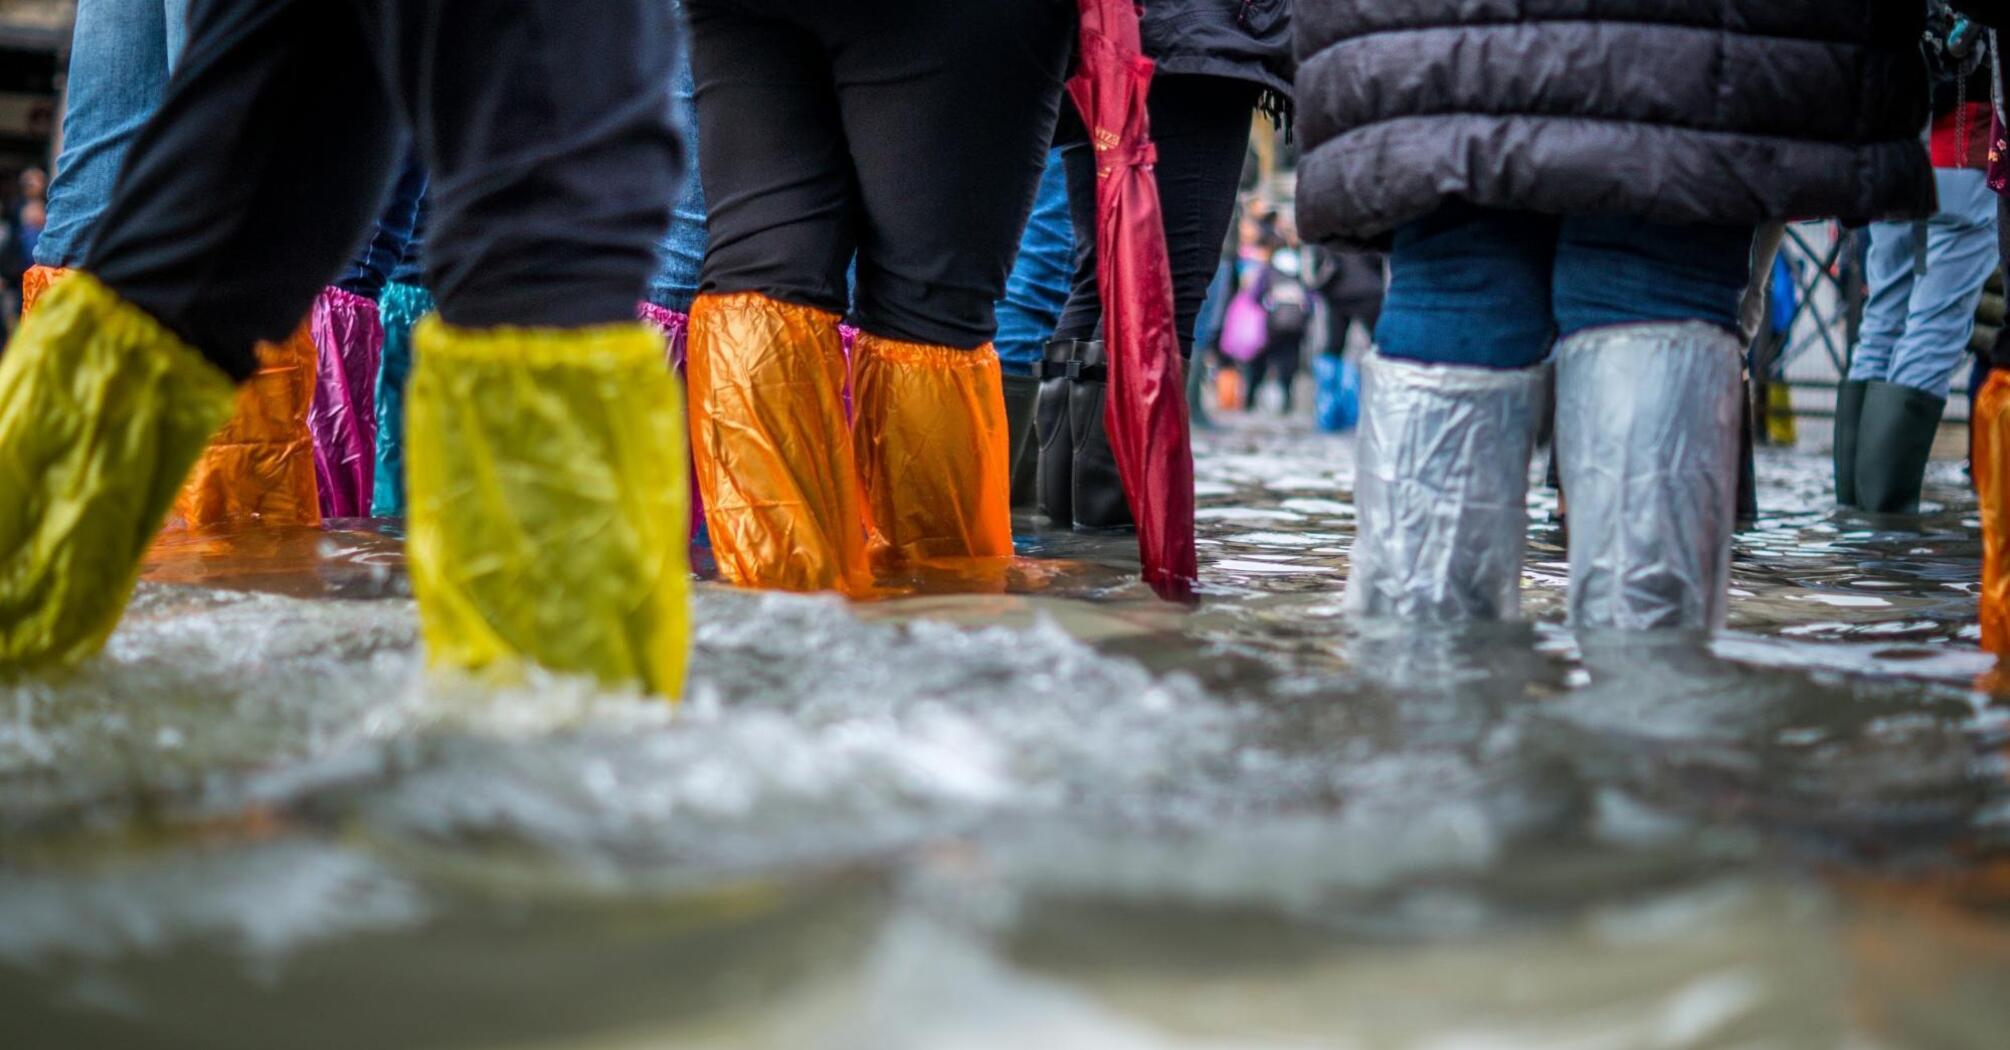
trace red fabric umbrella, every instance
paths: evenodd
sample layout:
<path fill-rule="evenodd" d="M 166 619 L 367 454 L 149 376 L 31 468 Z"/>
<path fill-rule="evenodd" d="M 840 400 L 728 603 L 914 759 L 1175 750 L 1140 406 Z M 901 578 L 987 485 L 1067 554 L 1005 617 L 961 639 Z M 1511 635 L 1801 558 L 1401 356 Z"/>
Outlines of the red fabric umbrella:
<path fill-rule="evenodd" d="M 1191 602 L 1197 577 L 1194 537 L 1194 481 L 1184 383 L 1174 319 L 1173 295 L 1146 103 L 1155 64 L 1141 54 L 1138 10 L 1131 0 L 1081 0 L 1079 68 L 1067 87 L 1090 133 L 1098 164 L 1097 213 L 1098 281 L 1103 302 L 1108 386 L 1104 421 L 1122 482 L 1136 521 L 1145 580 L 1162 598 Z"/>

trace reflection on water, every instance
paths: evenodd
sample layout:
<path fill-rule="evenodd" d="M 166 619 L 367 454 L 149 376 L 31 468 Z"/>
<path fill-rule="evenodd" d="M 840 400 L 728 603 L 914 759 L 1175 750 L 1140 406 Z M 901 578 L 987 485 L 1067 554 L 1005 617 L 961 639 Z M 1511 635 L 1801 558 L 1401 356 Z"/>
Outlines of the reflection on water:
<path fill-rule="evenodd" d="M 1552 502 L 1538 496 L 1524 625 L 1429 631 L 1345 622 L 1338 597 L 1353 528 L 1347 443 L 1283 430 L 1245 427 L 1201 438 L 1203 603 L 1193 611 L 1161 605 L 1134 579 L 1131 539 L 1022 530 L 1021 559 L 979 579 L 918 571 L 871 605 L 700 588 L 693 685 L 682 709 L 550 678 L 502 692 L 422 676 L 397 530 L 384 523 L 163 540 L 108 656 L 69 678 L 0 684 L 0 1046 L 222 1047 L 464 1046 L 882 1048 L 1997 1047 L 2010 1020 L 2010 799 L 2003 756 L 2010 730 L 1972 631 L 1977 528 L 1958 473 L 1937 474 L 1923 522 L 1832 516 L 1821 460 L 1790 454 L 1762 462 L 1763 520 L 1740 538 L 1732 632 L 1718 639 L 1577 637 L 1561 627 L 1564 553 Z"/>

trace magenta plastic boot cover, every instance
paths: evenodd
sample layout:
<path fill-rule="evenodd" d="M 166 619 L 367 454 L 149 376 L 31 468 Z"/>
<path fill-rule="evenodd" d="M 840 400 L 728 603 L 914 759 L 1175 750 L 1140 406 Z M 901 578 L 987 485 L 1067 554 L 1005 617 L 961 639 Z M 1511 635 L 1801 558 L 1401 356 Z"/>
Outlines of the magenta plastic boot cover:
<path fill-rule="evenodd" d="M 375 469 L 377 419 L 375 407 L 375 390 L 384 337 L 376 301 L 330 286 L 315 299 L 311 319 L 311 333 L 317 349 L 318 369 L 317 382 L 309 418 L 314 449 L 323 518 L 365 517 L 370 513 Z"/>

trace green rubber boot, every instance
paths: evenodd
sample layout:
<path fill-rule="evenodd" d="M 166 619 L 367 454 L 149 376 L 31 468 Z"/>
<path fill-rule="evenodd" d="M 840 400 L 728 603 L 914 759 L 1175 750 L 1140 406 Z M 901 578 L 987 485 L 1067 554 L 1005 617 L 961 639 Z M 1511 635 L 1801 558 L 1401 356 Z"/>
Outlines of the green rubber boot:
<path fill-rule="evenodd" d="M 1923 478 L 1947 400 L 1912 388 L 1884 382 L 1870 382 L 1865 389 L 1857 439 L 1856 493 L 1862 510 L 1888 514 L 1917 514 Z"/>
<path fill-rule="evenodd" d="M 1838 386 L 1833 447 L 1836 500 L 1840 507 L 1860 508 L 1857 472 L 1857 462 L 1860 423 L 1868 381 L 1845 381 Z"/>

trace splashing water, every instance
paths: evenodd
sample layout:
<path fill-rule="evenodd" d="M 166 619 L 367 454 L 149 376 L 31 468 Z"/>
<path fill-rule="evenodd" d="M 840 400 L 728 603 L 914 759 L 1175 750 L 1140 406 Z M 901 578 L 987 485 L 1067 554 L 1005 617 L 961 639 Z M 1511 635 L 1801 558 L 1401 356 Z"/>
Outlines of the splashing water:
<path fill-rule="evenodd" d="M 1347 623 L 1339 599 L 1353 527 L 1346 442 L 1247 424 L 1199 441 L 1204 604 L 1190 612 L 1155 603 L 1135 578 L 1130 539 L 1022 529 L 1022 556 L 1003 593 L 953 595 L 957 581 L 913 580 L 913 596 L 870 606 L 701 587 L 690 692 L 681 709 L 555 677 L 500 690 L 423 674 L 395 529 L 373 522 L 164 542 L 107 656 L 68 678 L 0 683 L 0 1045 L 996 1048 L 1998 1046 L 2010 1021 L 2010 802 L 2002 750 L 2010 734 L 1972 628 L 1978 541 L 1961 477 L 1939 468 L 1923 520 L 1831 515 L 1819 459 L 1789 453 L 1761 460 L 1762 522 L 1739 538 L 1732 631 L 1715 640 L 1575 637 L 1561 627 L 1565 561 L 1552 498 L 1538 496 L 1525 598 L 1532 623 L 1439 631 Z"/>

